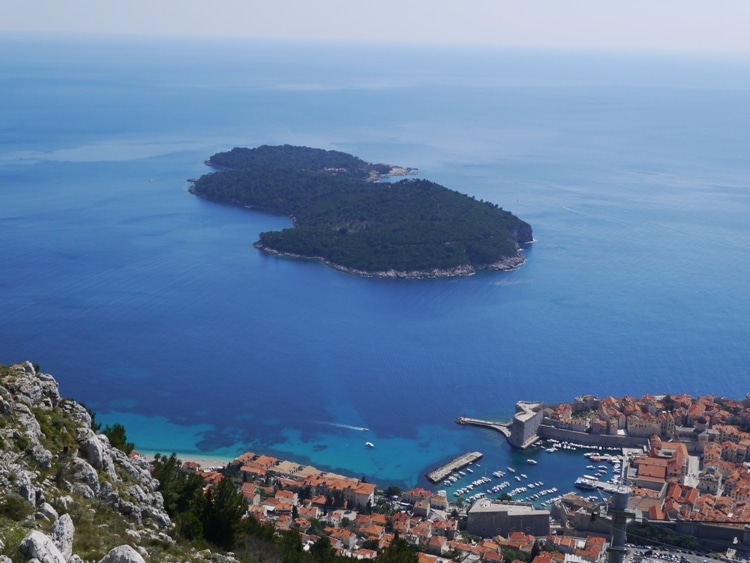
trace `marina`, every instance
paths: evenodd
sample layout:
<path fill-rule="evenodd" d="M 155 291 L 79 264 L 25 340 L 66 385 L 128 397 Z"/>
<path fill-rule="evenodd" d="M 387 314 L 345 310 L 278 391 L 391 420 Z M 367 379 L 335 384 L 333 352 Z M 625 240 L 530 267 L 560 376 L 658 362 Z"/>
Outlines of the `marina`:
<path fill-rule="evenodd" d="M 511 498 L 515 501 L 528 502 L 541 508 L 550 506 L 563 495 L 572 492 L 604 499 L 622 484 L 623 451 L 615 449 L 547 439 L 521 452 L 508 448 L 507 453 L 498 455 L 494 451 L 484 456 L 481 470 L 476 464 L 472 465 L 473 475 L 464 467 L 462 476 L 456 468 L 439 483 L 448 495 L 457 502 L 472 503 L 481 498 Z M 487 474 L 482 477 L 476 478 L 482 472 Z M 547 452 L 556 454 L 551 457 Z"/>
<path fill-rule="evenodd" d="M 434 484 L 441 482 L 454 471 L 459 471 L 484 456 L 481 452 L 476 451 L 474 452 L 469 452 L 453 459 L 449 462 L 426 474 L 427 479 Z"/>

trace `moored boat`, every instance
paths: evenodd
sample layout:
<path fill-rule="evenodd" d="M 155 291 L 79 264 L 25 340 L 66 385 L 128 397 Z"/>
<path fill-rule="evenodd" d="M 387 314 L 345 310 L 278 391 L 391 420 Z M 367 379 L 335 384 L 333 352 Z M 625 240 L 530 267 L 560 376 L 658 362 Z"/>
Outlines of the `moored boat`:
<path fill-rule="evenodd" d="M 580 489 L 587 490 L 592 490 L 596 489 L 595 481 L 587 479 L 583 477 L 579 477 L 575 482 L 575 487 Z"/>

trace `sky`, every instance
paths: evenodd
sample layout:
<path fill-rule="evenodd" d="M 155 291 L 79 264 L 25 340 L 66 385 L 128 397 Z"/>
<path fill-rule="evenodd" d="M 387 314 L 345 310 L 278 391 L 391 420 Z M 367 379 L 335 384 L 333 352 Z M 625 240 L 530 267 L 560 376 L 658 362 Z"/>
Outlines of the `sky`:
<path fill-rule="evenodd" d="M 516 47 L 569 48 L 750 54 L 750 34 L 746 31 L 750 18 L 750 0 L 376 0 L 126 0 L 0 0 L 0 32 L 173 36 L 240 37 L 258 39 L 283 39 L 433 44 L 495 45 Z"/>

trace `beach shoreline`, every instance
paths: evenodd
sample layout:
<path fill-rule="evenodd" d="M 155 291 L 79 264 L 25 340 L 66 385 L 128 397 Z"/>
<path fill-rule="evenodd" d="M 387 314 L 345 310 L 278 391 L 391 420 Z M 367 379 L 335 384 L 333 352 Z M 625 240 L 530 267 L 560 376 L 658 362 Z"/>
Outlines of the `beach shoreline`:
<path fill-rule="evenodd" d="M 193 452 L 174 452 L 178 460 L 184 463 L 192 462 L 197 464 L 200 469 L 211 469 L 224 468 L 233 461 L 240 455 L 232 457 L 228 455 L 215 455 Z M 171 454 L 164 454 L 160 452 L 152 451 L 136 450 L 142 455 L 152 462 L 157 454 L 166 455 L 168 458 Z"/>

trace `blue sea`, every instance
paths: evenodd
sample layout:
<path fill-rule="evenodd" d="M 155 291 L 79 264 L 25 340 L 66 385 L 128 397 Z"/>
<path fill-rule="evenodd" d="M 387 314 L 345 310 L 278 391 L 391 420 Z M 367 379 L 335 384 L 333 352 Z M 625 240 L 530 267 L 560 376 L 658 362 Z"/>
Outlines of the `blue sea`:
<path fill-rule="evenodd" d="M 750 391 L 750 159 L 750 60 L 703 56 L 262 42 L 8 36 L 0 40 L 0 364 L 31 360 L 58 379 L 63 395 L 85 403 L 103 423 L 122 422 L 140 451 L 229 457 L 251 449 L 388 484 L 425 485 L 424 473 L 461 452 L 482 450 L 485 472 L 539 458 L 539 465 L 524 467 L 529 476 L 568 489 L 585 464 L 579 453 L 513 452 L 499 435 L 454 424 L 457 415 L 508 419 L 517 400 L 567 401 L 582 393 L 617 396 L 668 393 L 712 394 L 740 398 Z M 420 176 L 505 207 L 533 225 L 536 242 L 525 249 L 527 261 L 519 270 L 436 280 L 374 280 L 348 275 L 315 262 L 268 256 L 251 247 L 259 232 L 287 227 L 290 220 L 200 200 L 188 193 L 188 180 L 210 171 L 202 162 L 214 153 L 238 146 L 286 143 L 346 151 L 367 160 L 419 168 Z"/>

